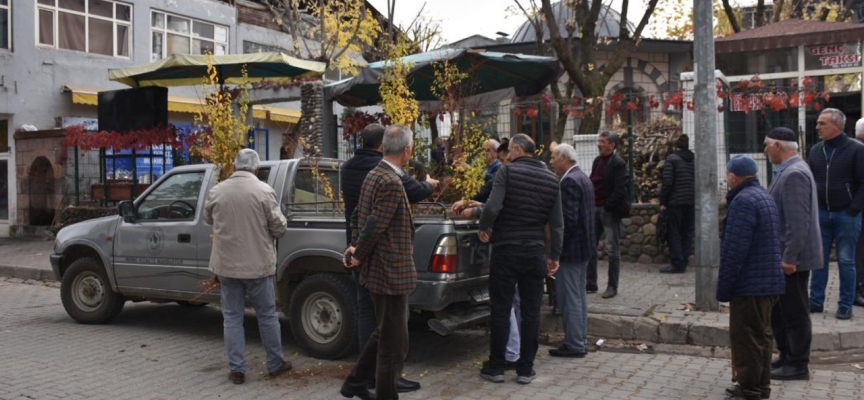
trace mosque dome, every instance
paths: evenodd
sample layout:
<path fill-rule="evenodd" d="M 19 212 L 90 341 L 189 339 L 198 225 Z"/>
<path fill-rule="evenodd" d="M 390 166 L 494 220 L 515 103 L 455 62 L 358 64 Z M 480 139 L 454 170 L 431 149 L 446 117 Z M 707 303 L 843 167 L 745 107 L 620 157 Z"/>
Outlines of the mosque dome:
<path fill-rule="evenodd" d="M 620 32 L 620 23 L 621 17 L 620 13 L 605 5 L 603 5 L 598 17 L 596 29 L 596 33 L 598 37 L 618 37 Z M 575 16 L 574 10 L 566 5 L 562 0 L 551 5 L 553 12 L 560 31 L 563 36 L 567 34 L 566 25 L 568 20 L 574 20 Z M 532 42 L 536 41 L 536 34 L 530 20 L 526 20 L 516 31 L 511 38 L 512 43 Z M 551 39 L 548 29 L 544 22 L 543 27 L 543 41 Z M 632 33 L 636 27 L 633 23 L 627 21 L 628 30 Z"/>

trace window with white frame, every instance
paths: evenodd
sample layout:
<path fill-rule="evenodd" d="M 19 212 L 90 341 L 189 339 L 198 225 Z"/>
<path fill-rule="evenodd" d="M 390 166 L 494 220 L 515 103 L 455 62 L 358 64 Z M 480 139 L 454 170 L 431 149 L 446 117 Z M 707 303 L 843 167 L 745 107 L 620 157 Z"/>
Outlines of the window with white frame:
<path fill-rule="evenodd" d="M 208 51 L 215 55 L 228 54 L 228 27 L 157 11 L 153 11 L 151 17 L 151 61 L 161 59 L 173 54 L 203 54 Z"/>
<path fill-rule="evenodd" d="M 0 49 L 10 50 L 12 45 L 11 38 L 11 0 L 0 0 Z"/>
<path fill-rule="evenodd" d="M 132 5 L 108 0 L 38 0 L 36 5 L 37 13 L 37 41 L 39 45 L 118 57 L 130 57 L 132 33 Z"/>

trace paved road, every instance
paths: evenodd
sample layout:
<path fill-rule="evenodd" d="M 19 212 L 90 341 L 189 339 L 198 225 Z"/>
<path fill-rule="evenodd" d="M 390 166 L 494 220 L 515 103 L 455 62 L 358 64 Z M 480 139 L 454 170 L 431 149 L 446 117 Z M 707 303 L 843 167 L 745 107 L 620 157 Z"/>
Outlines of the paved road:
<path fill-rule="evenodd" d="M 0 284 L 0 399 L 217 399 L 336 399 L 339 385 L 350 369 L 354 359 L 339 361 L 320 361 L 301 355 L 292 339 L 285 340 L 285 351 L 296 368 L 289 375 L 273 379 L 265 376 L 263 366 L 264 357 L 258 340 L 255 319 L 250 316 L 246 319 L 250 368 L 245 386 L 236 386 L 228 383 L 221 338 L 221 314 L 216 307 L 186 308 L 173 304 L 129 303 L 117 319 L 109 325 L 89 326 L 74 323 L 62 309 L 56 284 L 28 283 L 5 278 Z M 428 332 L 412 332 L 411 351 L 405 373 L 407 377 L 421 381 L 423 390 L 402 397 L 409 399 L 700 399 L 723 399 L 722 391 L 729 382 L 728 360 L 697 357 L 597 352 L 582 360 L 563 360 L 540 356 L 536 369 L 540 377 L 530 385 L 522 386 L 512 381 L 502 384 L 487 383 L 476 377 L 479 365 L 486 355 L 488 339 L 482 332 L 461 334 L 444 338 Z M 819 369 L 811 381 L 776 384 L 773 399 L 855 399 L 864 387 L 864 375 L 854 372 Z M 286 323 L 283 319 L 283 336 L 290 338 Z"/>

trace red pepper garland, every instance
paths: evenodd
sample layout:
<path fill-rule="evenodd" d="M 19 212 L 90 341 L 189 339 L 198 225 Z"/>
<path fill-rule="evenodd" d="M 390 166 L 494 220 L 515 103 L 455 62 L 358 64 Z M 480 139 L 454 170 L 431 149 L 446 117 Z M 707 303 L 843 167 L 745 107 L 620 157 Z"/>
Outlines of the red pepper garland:
<path fill-rule="evenodd" d="M 122 133 L 114 131 L 86 132 L 81 124 L 65 128 L 62 153 L 65 157 L 68 147 L 77 147 L 82 150 L 81 156 L 83 157 L 85 152 L 100 149 L 111 149 L 115 152 L 126 149 L 133 149 L 137 151 L 144 151 L 156 146 L 166 145 L 176 150 L 187 148 L 197 140 L 199 136 L 197 132 L 183 138 L 178 138 L 177 129 L 172 124 L 165 127 L 127 131 Z"/>

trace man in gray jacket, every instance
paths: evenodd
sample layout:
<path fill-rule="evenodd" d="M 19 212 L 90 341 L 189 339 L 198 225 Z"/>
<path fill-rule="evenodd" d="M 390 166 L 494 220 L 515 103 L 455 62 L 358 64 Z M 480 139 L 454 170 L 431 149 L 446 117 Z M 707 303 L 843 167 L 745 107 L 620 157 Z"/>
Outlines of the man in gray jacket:
<path fill-rule="evenodd" d="M 236 172 L 210 190 L 205 208 L 205 221 L 213 226 L 213 243 L 209 266 L 212 273 L 218 277 L 221 289 L 221 305 L 224 322 L 224 339 L 230 368 L 229 379 L 235 384 L 243 384 L 248 366 L 244 358 L 245 340 L 243 321 L 247 296 L 256 313 L 261 339 L 267 355 L 267 369 L 270 376 L 277 376 L 292 369 L 291 363 L 284 360 L 281 341 L 281 329 L 276 311 L 274 286 L 276 258 L 274 239 L 286 235 L 287 222 L 276 199 L 275 191 L 256 177 L 260 162 L 257 151 L 243 148 L 236 157 L 234 164 Z"/>
<path fill-rule="evenodd" d="M 777 380 L 809 380 L 809 359 L 812 334 L 809 310 L 808 284 L 811 270 L 821 269 L 823 264 L 823 254 L 815 181 L 808 165 L 797 153 L 798 147 L 796 132 L 781 126 L 769 132 L 764 141 L 766 154 L 774 167 L 774 177 L 768 190 L 776 204 L 779 212 L 780 242 L 783 270 L 786 278 L 786 291 L 772 309 L 771 323 L 780 357 L 772 363 L 771 378 Z"/>

